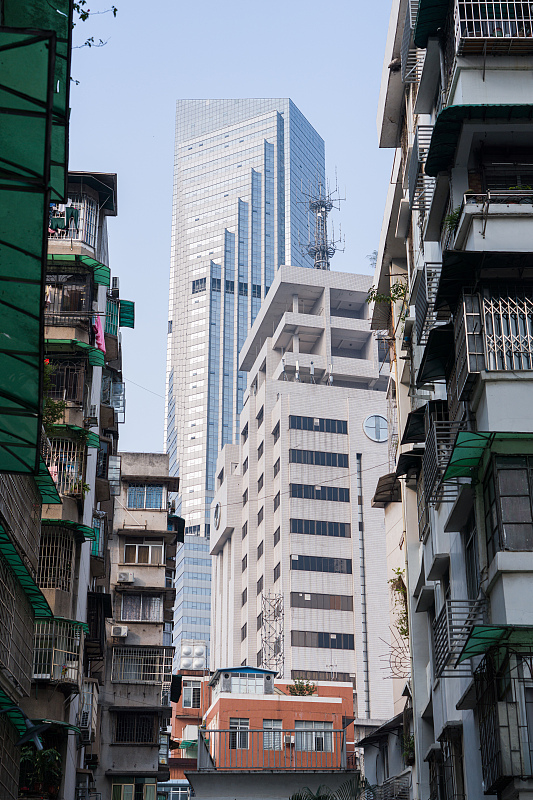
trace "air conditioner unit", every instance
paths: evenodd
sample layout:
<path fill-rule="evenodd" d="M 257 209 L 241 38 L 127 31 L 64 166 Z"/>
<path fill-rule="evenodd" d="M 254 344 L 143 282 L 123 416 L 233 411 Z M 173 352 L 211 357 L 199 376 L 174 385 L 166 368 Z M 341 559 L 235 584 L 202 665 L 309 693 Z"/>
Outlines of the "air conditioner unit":
<path fill-rule="evenodd" d="M 111 292 L 111 293 L 114 298 L 118 298 L 119 294 L 119 278 L 117 277 L 112 277 Z"/>
<path fill-rule="evenodd" d="M 120 583 L 133 583 L 134 581 L 134 573 L 132 572 L 119 572 L 118 575 L 117 582 Z"/>
<path fill-rule="evenodd" d="M 111 631 L 112 637 L 119 638 L 126 638 L 128 633 L 128 626 L 118 625 L 112 627 Z"/>
<path fill-rule="evenodd" d="M 285 735 L 285 745 L 288 746 L 294 746 L 295 742 L 295 736 L 288 733 L 286 734 Z"/>

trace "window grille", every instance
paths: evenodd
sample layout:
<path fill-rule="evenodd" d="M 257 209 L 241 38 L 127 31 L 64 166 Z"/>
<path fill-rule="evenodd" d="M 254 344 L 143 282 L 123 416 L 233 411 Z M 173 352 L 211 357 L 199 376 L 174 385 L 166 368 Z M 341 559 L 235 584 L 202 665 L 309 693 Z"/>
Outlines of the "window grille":
<path fill-rule="evenodd" d="M 75 550 L 73 537 L 71 532 L 59 526 L 45 526 L 42 532 L 39 561 L 38 584 L 42 589 L 60 589 L 66 592 L 70 592 L 72 588 L 73 560 Z"/>
<path fill-rule="evenodd" d="M 282 720 L 264 719 L 263 722 L 263 750 L 282 750 Z"/>
<path fill-rule="evenodd" d="M 58 401 L 65 401 L 74 403 L 79 405 L 83 404 L 84 397 L 85 375 L 86 373 L 84 361 L 49 361 L 53 369 L 50 376 L 50 388 L 48 393 L 51 399 Z"/>
<path fill-rule="evenodd" d="M 158 647 L 128 647 L 113 647 L 112 681 L 117 682 L 147 684 L 161 684 L 165 679 L 169 681 L 172 671 L 172 663 L 173 649 Z"/>
<path fill-rule="evenodd" d="M 135 509 L 152 509 L 159 510 L 163 508 L 163 486 L 154 484 L 130 483 L 128 486 L 128 493 L 127 502 L 128 508 Z"/>
<path fill-rule="evenodd" d="M 78 716 L 78 726 L 82 732 L 82 741 L 86 743 L 94 740 L 97 726 L 98 706 L 98 682 L 95 680 L 84 680 L 81 695 L 81 699 Z"/>
<path fill-rule="evenodd" d="M 122 621 L 138 622 L 142 621 L 159 623 L 163 621 L 163 605 L 161 595 L 129 594 L 124 594 L 122 600 Z"/>
<path fill-rule="evenodd" d="M 15 800 L 19 795 L 18 789 L 19 783 L 19 766 L 20 748 L 16 748 L 16 743 L 20 736 L 16 729 L 11 723 L 6 714 L 0 714 L 0 797 L 10 800 Z"/>
<path fill-rule="evenodd" d="M 114 743 L 133 743 L 158 744 L 156 737 L 157 721 L 157 717 L 152 714 L 140 714 L 136 712 L 120 712 L 116 714 Z"/>
<path fill-rule="evenodd" d="M 97 208 L 97 201 L 86 195 L 75 195 L 68 199 L 68 204 L 62 212 L 55 204 L 51 209 L 49 227 L 49 239 L 61 239 L 82 241 L 94 249 L 96 245 Z"/>
<path fill-rule="evenodd" d="M 93 529 L 95 533 L 95 538 L 91 544 L 91 556 L 96 557 L 103 557 L 105 537 L 105 519 L 103 518 L 93 517 Z"/>
<path fill-rule="evenodd" d="M 46 278 L 47 284 L 45 302 L 45 319 L 47 325 L 66 326 L 78 325 L 83 322 L 87 326 L 92 312 L 92 298 L 90 278 L 88 274 L 48 274 Z"/>
<path fill-rule="evenodd" d="M 100 445 L 97 454 L 96 477 L 102 479 L 107 480 L 108 474 L 108 470 L 109 456 L 112 450 L 112 445 L 111 441 L 100 438 Z"/>
<path fill-rule="evenodd" d="M 69 622 L 56 620 L 35 620 L 33 679 L 38 680 L 46 680 L 56 683 L 78 684 L 80 675 L 81 657 L 83 634 L 80 627 Z"/>
<path fill-rule="evenodd" d="M 106 334 L 116 336 L 118 335 L 119 319 L 119 300 L 108 296 L 106 300 L 106 313 L 104 330 Z"/>
<path fill-rule="evenodd" d="M 82 440 L 76 439 L 52 438 L 50 442 L 51 447 L 47 465 L 56 484 L 59 494 L 70 494 L 82 497 L 83 491 L 86 447 Z"/>
<path fill-rule="evenodd" d="M 37 571 L 40 533 L 41 529 L 41 498 L 32 479 L 28 476 L 0 474 L 0 515 L 16 542 L 27 557 L 29 565 L 34 577 Z"/>
<path fill-rule="evenodd" d="M 29 695 L 30 683 L 32 650 L 33 614 L 25 595 L 3 556 L 0 554 L 0 585 L 2 589 L 0 593 L 0 666 L 21 686 L 24 693 Z"/>

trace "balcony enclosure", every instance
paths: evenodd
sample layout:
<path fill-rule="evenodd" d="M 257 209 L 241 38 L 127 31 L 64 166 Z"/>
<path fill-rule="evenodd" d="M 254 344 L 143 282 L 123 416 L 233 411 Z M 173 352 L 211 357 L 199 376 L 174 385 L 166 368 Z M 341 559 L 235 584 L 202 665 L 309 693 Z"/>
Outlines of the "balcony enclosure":
<path fill-rule="evenodd" d="M 46 281 L 45 308 L 45 324 L 56 326 L 82 326 L 89 329 L 92 313 L 92 302 L 93 296 L 91 275 L 85 272 L 72 272 L 65 274 L 47 274 Z"/>
<path fill-rule="evenodd" d="M 496 793 L 514 778 L 527 780 L 533 778 L 533 649 L 529 648 L 515 652 L 502 648 L 489 651 L 474 674 L 479 722 L 482 767 L 486 793 Z"/>
<path fill-rule="evenodd" d="M 59 526 L 45 525 L 42 530 L 39 561 L 38 584 L 41 589 L 59 589 L 65 592 L 72 592 L 72 585 L 75 553 L 76 549 L 73 534 L 69 529 Z"/>
<path fill-rule="evenodd" d="M 69 689 L 78 688 L 82 671 L 83 633 L 79 624 L 68 621 L 37 619 L 35 623 L 33 674 L 33 679 L 47 681 Z"/>
<path fill-rule="evenodd" d="M 432 504 L 447 500 L 453 500 L 457 493 L 457 484 L 452 481 L 443 482 L 442 479 L 448 465 L 458 431 L 465 429 L 466 423 L 463 421 L 450 421 L 446 401 L 436 401 L 432 405 L 432 411 L 427 411 L 425 420 L 426 444 L 422 462 L 425 500 L 427 504 Z"/>
<path fill-rule="evenodd" d="M 125 383 L 117 379 L 116 375 L 110 372 L 104 372 L 102 377 L 101 396 L 101 403 L 114 409 L 116 422 L 121 423 L 125 423 Z"/>
<path fill-rule="evenodd" d="M 30 692 L 33 625 L 33 612 L 27 599 L 21 587 L 3 556 L 0 553 L 0 585 L 2 589 L 0 593 L 0 667 L 6 676 L 10 678 L 19 688 L 22 693 L 27 696 Z"/>
<path fill-rule="evenodd" d="M 47 466 L 60 494 L 71 495 L 77 497 L 83 497 L 85 466 L 86 446 L 82 438 L 54 438 L 50 440 L 51 447 L 47 462 Z"/>
<path fill-rule="evenodd" d="M 473 626 L 484 623 L 486 604 L 485 599 L 475 600 L 462 600 L 450 599 L 445 601 L 441 610 L 433 623 L 434 663 L 435 677 L 462 677 L 470 674 L 470 667 L 468 663 L 456 664 Z"/>
<path fill-rule="evenodd" d="M 50 208 L 49 231 L 49 240 L 70 242 L 75 241 L 85 244 L 94 249 L 96 245 L 96 237 L 98 214 L 98 206 L 94 199 L 85 194 L 71 196 L 66 205 L 53 203 Z"/>
<path fill-rule="evenodd" d="M 80 406 L 84 404 L 85 391 L 86 365 L 84 360 L 71 361 L 71 360 L 50 359 L 50 364 L 52 368 L 50 379 L 50 386 L 48 394 L 53 401 L 63 401 Z"/>
<path fill-rule="evenodd" d="M 472 2 L 472 0 L 456 0 L 453 13 L 453 24 L 456 53 L 461 56 L 480 55 L 528 55 L 533 53 L 533 8 L 529 2 Z"/>
<path fill-rule="evenodd" d="M 41 498 L 33 480 L 27 476 L 12 474 L 0 474 L 0 517 L 21 551 L 25 554 L 27 564 L 34 578 L 37 570 L 41 524 Z M 44 434 L 41 438 L 41 447 L 46 441 Z"/>
<path fill-rule="evenodd" d="M 112 676 L 112 682 L 159 685 L 170 682 L 172 671 L 173 648 L 142 646 L 113 647 Z"/>
<path fill-rule="evenodd" d="M 437 318 L 437 313 L 434 309 L 434 305 L 442 267 L 441 263 L 428 263 L 424 263 L 424 267 L 419 278 L 415 298 L 416 340 L 418 345 L 426 345 L 429 333 L 435 325 Z"/>

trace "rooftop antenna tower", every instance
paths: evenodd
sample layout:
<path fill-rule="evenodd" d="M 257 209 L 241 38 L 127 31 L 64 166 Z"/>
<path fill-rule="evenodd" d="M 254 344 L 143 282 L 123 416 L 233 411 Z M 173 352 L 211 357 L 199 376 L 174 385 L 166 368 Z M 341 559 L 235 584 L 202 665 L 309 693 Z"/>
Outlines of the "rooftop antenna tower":
<path fill-rule="evenodd" d="M 330 262 L 336 251 L 344 251 L 344 241 L 341 235 L 336 240 L 332 227 L 332 239 L 328 238 L 328 226 L 327 221 L 328 215 L 333 209 L 340 210 L 340 202 L 346 198 L 339 197 L 337 181 L 335 185 L 335 189 L 331 191 L 329 185 L 324 186 L 322 182 L 318 182 L 317 191 L 313 193 L 309 192 L 305 200 L 308 206 L 308 221 L 314 219 L 314 237 L 310 235 L 311 225 L 308 223 L 309 235 L 308 243 L 303 247 L 303 252 L 314 259 L 314 269 L 330 270 Z"/>
<path fill-rule="evenodd" d="M 283 676 L 284 660 L 283 607 L 283 594 L 262 595 L 262 622 L 261 633 L 262 667 L 276 672 L 281 677 Z"/>

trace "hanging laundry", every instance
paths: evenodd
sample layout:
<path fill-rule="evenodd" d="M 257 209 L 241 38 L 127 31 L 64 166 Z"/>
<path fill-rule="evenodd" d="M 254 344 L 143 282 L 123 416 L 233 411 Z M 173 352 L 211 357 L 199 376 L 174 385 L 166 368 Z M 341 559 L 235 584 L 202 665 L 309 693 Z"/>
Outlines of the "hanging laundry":
<path fill-rule="evenodd" d="M 95 335 L 96 346 L 104 353 L 106 352 L 104 332 L 100 315 L 96 315 L 94 319 L 93 328 Z"/>

